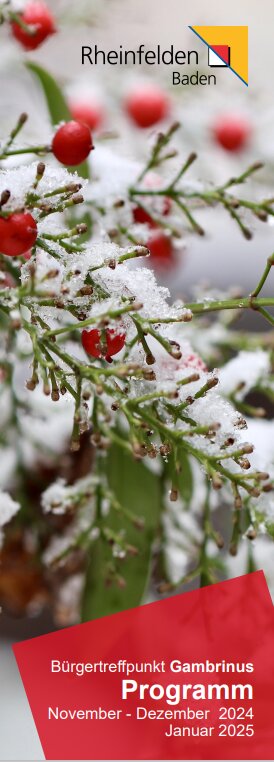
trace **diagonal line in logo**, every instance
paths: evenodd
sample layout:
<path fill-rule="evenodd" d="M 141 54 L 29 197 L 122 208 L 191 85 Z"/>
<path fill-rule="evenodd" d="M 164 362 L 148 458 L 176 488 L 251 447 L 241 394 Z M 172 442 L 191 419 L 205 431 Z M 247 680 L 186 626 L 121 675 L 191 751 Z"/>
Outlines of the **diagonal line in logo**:
<path fill-rule="evenodd" d="M 205 44 L 207 45 L 208 49 L 212 50 L 218 57 L 226 66 L 227 68 L 231 69 L 232 72 L 248 87 L 248 82 L 245 81 L 237 72 L 231 65 L 227 64 L 227 63 L 224 58 L 217 53 L 204 39 L 193 27 L 189 25 L 189 29 Z"/>

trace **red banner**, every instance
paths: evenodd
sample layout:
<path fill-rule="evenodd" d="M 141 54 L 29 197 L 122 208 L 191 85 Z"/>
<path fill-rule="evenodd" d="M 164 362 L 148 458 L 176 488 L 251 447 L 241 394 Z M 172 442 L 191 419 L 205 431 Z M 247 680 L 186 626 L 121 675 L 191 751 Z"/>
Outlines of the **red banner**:
<path fill-rule="evenodd" d="M 273 759 L 274 737 L 274 611 L 263 573 L 256 572 L 245 576 L 70 628 L 15 645 L 14 650 L 46 758 L 63 760 L 122 759 Z"/>

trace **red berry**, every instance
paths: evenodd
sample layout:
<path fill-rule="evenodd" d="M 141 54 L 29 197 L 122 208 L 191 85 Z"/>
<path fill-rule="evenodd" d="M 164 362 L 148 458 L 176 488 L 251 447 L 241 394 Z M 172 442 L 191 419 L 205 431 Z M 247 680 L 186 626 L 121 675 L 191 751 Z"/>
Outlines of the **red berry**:
<path fill-rule="evenodd" d="M 104 332 L 97 329 L 90 330 L 84 330 L 82 333 L 82 344 L 86 352 L 90 355 L 96 358 L 103 358 L 110 362 L 111 362 L 111 357 L 121 351 L 125 344 L 126 334 L 123 332 L 117 333 L 115 329 L 108 329 Z"/>
<path fill-rule="evenodd" d="M 69 166 L 74 166 L 79 164 L 85 160 L 88 156 L 93 147 L 90 129 L 85 125 L 76 121 L 71 121 L 58 128 L 52 143 L 52 150 L 55 157 L 63 164 Z"/>
<path fill-rule="evenodd" d="M 0 251 L 7 256 L 18 256 L 22 255 L 35 245 L 37 234 L 37 224 L 31 214 L 27 213 L 15 213 L 6 218 L 0 217 Z"/>
<path fill-rule="evenodd" d="M 34 0 L 33 2 L 29 2 L 23 12 L 19 14 L 23 23 L 30 27 L 30 31 L 29 32 L 18 23 L 15 21 L 11 24 L 13 36 L 21 43 L 26 50 L 33 50 L 40 46 L 49 36 L 56 32 L 55 22 L 51 13 L 45 4 L 45 3 L 40 0 Z"/>
<path fill-rule="evenodd" d="M 216 141 L 221 147 L 230 152 L 239 151 L 245 148 L 250 137 L 251 131 L 250 124 L 242 117 L 225 116 L 220 118 L 213 128 L 213 134 Z"/>
<path fill-rule="evenodd" d="M 104 119 L 104 114 L 102 109 L 99 104 L 86 102 L 82 101 L 76 102 L 71 101 L 69 105 L 72 116 L 74 120 L 84 124 L 88 126 L 90 130 L 94 130 L 98 129 L 101 125 Z"/>
<path fill-rule="evenodd" d="M 174 251 L 171 238 L 158 228 L 159 229 L 152 233 L 146 244 L 150 252 L 151 261 L 157 265 L 166 267 L 171 264 L 174 258 Z"/>
<path fill-rule="evenodd" d="M 133 208 L 133 214 L 134 222 L 138 223 L 139 224 L 146 224 L 153 228 L 157 227 L 157 224 L 150 216 L 145 210 L 140 207 L 137 206 Z"/>
<path fill-rule="evenodd" d="M 153 229 L 154 228 L 158 228 L 158 223 L 152 219 L 152 217 L 142 208 L 137 206 L 133 208 L 133 217 L 135 222 L 139 224 L 146 224 Z M 163 199 L 162 214 L 163 216 L 167 216 L 171 210 L 171 200 L 167 197 Z M 157 217 L 159 213 L 155 212 L 155 214 Z"/>
<path fill-rule="evenodd" d="M 127 98 L 125 102 L 125 108 L 128 114 L 138 127 L 147 128 L 166 118 L 169 111 L 169 101 L 166 93 L 155 85 L 151 85 L 150 87 L 140 87 L 132 92 Z"/>

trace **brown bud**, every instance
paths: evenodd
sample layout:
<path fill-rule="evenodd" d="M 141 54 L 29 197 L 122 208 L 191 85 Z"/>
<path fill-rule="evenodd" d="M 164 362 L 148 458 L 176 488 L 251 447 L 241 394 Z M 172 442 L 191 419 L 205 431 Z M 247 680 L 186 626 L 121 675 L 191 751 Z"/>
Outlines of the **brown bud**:
<path fill-rule="evenodd" d="M 59 270 L 56 268 L 57 269 L 53 269 L 47 272 L 47 279 L 52 279 L 56 278 L 59 274 Z"/>
<path fill-rule="evenodd" d="M 238 548 L 236 543 L 231 543 L 230 545 L 229 552 L 231 556 L 236 556 L 238 551 Z"/>
<path fill-rule="evenodd" d="M 220 533 L 218 531 L 215 536 L 215 540 L 218 548 L 221 549 L 224 547 L 224 539 Z"/>
<path fill-rule="evenodd" d="M 69 183 L 66 187 L 65 189 L 67 192 L 76 193 L 81 189 L 82 185 L 81 183 Z"/>
<path fill-rule="evenodd" d="M 5 205 L 8 201 L 10 198 L 10 196 L 11 194 L 9 190 L 4 190 L 1 194 L 0 203 L 1 207 Z"/>
<path fill-rule="evenodd" d="M 253 487 L 251 491 L 250 490 L 250 494 L 254 497 L 259 497 L 261 493 L 260 489 L 256 487 Z"/>
<path fill-rule="evenodd" d="M 247 240 L 251 240 L 253 238 L 253 234 L 252 233 L 248 228 L 244 227 L 242 230 L 243 234 L 246 239 Z"/>
<path fill-rule="evenodd" d="M 248 443 L 242 447 L 242 453 L 245 454 L 249 454 L 253 453 L 254 449 L 254 446 L 252 444 Z"/>
<path fill-rule="evenodd" d="M 60 396 L 59 391 L 57 388 L 53 388 L 55 389 L 52 389 L 51 396 L 52 401 L 56 402 L 59 401 Z"/>
<path fill-rule="evenodd" d="M 169 130 L 169 135 L 171 135 L 181 127 L 181 123 L 178 121 L 174 121 Z M 160 135 L 159 134 L 159 139 L 161 136 L 161 139 L 166 136 Z"/>
<path fill-rule="evenodd" d="M 201 378 L 200 377 L 199 373 L 195 373 L 197 372 L 194 373 L 190 376 L 188 378 L 188 383 L 196 382 L 197 381 Z"/>
<path fill-rule="evenodd" d="M 36 169 L 37 176 L 40 180 L 43 176 L 46 168 L 46 166 L 44 162 L 39 162 L 37 166 L 37 171 Z"/>
<path fill-rule="evenodd" d="M 242 507 L 242 500 L 240 495 L 238 493 L 235 498 L 234 505 L 236 510 L 240 510 Z"/>
<path fill-rule="evenodd" d="M 105 263 L 110 269 L 115 270 L 116 268 L 116 264 L 117 264 L 115 259 L 109 259 L 105 261 Z"/>
<path fill-rule="evenodd" d="M 132 446 L 134 458 L 139 459 L 145 457 L 147 453 L 146 447 L 137 442 L 134 442 Z"/>
<path fill-rule="evenodd" d="M 193 152 L 191 152 L 188 158 L 186 163 L 187 163 L 189 167 L 197 158 L 197 153 Z"/>
<path fill-rule="evenodd" d="M 27 381 L 26 384 L 26 388 L 30 391 L 34 391 L 37 385 L 37 381 L 33 377 Z"/>
<path fill-rule="evenodd" d="M 149 365 L 151 365 L 155 363 L 155 358 L 151 352 L 149 352 L 148 354 L 147 352 L 146 359 L 146 363 Z"/>
<path fill-rule="evenodd" d="M 160 446 L 160 451 L 159 449 L 160 454 L 164 457 L 169 455 L 171 450 L 170 445 L 166 444 Z"/>
<path fill-rule="evenodd" d="M 237 384 L 236 391 L 238 392 L 244 389 L 246 385 L 246 382 L 244 381 L 242 381 Z"/>
<path fill-rule="evenodd" d="M 256 475 L 257 479 L 260 481 L 264 481 L 268 479 L 269 479 L 269 474 L 266 472 L 258 472 Z"/>
<path fill-rule="evenodd" d="M 88 296 L 93 294 L 93 287 L 90 285 L 85 285 L 80 289 L 79 294 L 82 296 Z"/>
<path fill-rule="evenodd" d="M 137 257 L 145 257 L 150 255 L 149 249 L 145 246 L 141 245 L 143 246 L 139 246 L 134 249 L 134 255 Z"/>
<path fill-rule="evenodd" d="M 238 462 L 241 468 L 245 470 L 246 470 L 250 469 L 251 465 L 249 460 L 246 458 L 239 458 Z"/>
<path fill-rule="evenodd" d="M 11 325 L 14 330 L 17 330 L 21 328 L 21 320 L 19 316 L 17 317 L 12 319 L 11 321 Z"/>
<path fill-rule="evenodd" d="M 148 458 L 149 457 L 151 459 L 155 459 L 157 456 L 157 448 L 153 446 L 147 451 Z"/>
<path fill-rule="evenodd" d="M 221 428 L 221 424 L 218 422 L 213 422 L 210 426 L 208 432 L 211 436 L 211 434 L 216 432 Z"/>
<path fill-rule="evenodd" d="M 119 234 L 118 230 L 114 228 L 107 230 L 109 238 L 112 240 L 116 238 Z"/>
<path fill-rule="evenodd" d="M 224 445 L 225 449 L 226 447 L 231 446 L 234 444 L 235 440 L 233 437 L 229 437 L 225 440 Z"/>
<path fill-rule="evenodd" d="M 217 386 L 219 382 L 218 378 L 216 377 L 212 377 L 212 378 L 208 380 L 207 385 L 208 390 L 209 390 Z"/>
<path fill-rule="evenodd" d="M 254 527 L 250 527 L 246 533 L 247 538 L 251 540 L 252 540 L 256 539 L 257 535 L 257 533 Z"/>
<path fill-rule="evenodd" d="M 174 488 L 173 487 L 170 491 L 169 496 L 170 501 L 175 502 L 178 500 L 178 490 Z"/>
<path fill-rule="evenodd" d="M 256 215 L 259 220 L 263 222 L 267 222 L 268 218 L 268 216 L 267 212 L 262 209 L 256 211 Z"/>
<path fill-rule="evenodd" d="M 87 233 L 88 227 L 85 223 L 81 223 L 76 226 L 77 233 L 80 235 Z"/>
<path fill-rule="evenodd" d="M 244 418 L 240 416 L 236 421 L 234 425 L 235 427 L 236 428 L 241 429 L 245 429 L 247 428 L 247 424 L 245 419 Z"/>
<path fill-rule="evenodd" d="M 264 167 L 264 163 L 260 161 L 257 161 L 253 163 L 250 168 L 250 171 L 254 172 L 259 170 L 263 168 Z"/>
<path fill-rule="evenodd" d="M 132 308 L 136 311 L 138 311 L 142 309 L 143 308 L 143 304 L 140 302 L 137 301 L 137 300 L 132 303 Z"/>
<path fill-rule="evenodd" d="M 52 208 L 51 204 L 48 202 L 41 202 L 40 205 L 40 210 L 47 214 L 51 212 Z"/>
<path fill-rule="evenodd" d="M 193 315 L 190 309 L 186 309 L 183 314 L 182 319 L 183 322 L 190 322 L 192 320 L 193 316 Z"/>
<path fill-rule="evenodd" d="M 212 482 L 214 489 L 218 490 L 222 488 L 223 484 L 223 482 L 221 476 L 218 472 L 213 473 Z"/>
<path fill-rule="evenodd" d="M 155 381 L 156 379 L 156 375 L 154 371 L 152 370 L 144 370 L 143 373 L 143 378 L 148 381 Z"/>
<path fill-rule="evenodd" d="M 229 206 L 233 209 L 238 209 L 240 204 L 239 205 L 239 200 L 235 198 L 231 198 L 229 202 Z"/>
<path fill-rule="evenodd" d="M 263 489 L 262 487 L 263 492 L 267 493 L 272 491 L 273 489 L 273 484 L 272 486 L 271 482 L 269 482 L 263 486 Z"/>
<path fill-rule="evenodd" d="M 74 196 L 72 200 L 74 205 L 76 205 L 80 204 L 84 202 L 84 197 L 81 195 L 77 195 L 79 196 Z"/>
<path fill-rule="evenodd" d="M 194 402 L 194 398 L 190 395 L 186 398 L 186 402 L 188 405 L 192 405 Z"/>
<path fill-rule="evenodd" d="M 179 395 L 179 392 L 176 390 L 172 391 L 170 391 L 167 395 L 168 399 L 178 399 Z"/>

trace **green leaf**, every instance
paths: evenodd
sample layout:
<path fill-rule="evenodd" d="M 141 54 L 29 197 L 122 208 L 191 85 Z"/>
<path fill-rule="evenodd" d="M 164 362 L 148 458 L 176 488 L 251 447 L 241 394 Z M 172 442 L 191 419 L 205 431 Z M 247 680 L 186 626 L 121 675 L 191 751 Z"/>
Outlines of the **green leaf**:
<path fill-rule="evenodd" d="M 47 104 L 52 124 L 55 125 L 62 121 L 69 121 L 71 118 L 71 114 L 67 103 L 61 89 L 55 80 L 47 71 L 37 64 L 33 62 L 27 62 L 26 66 L 37 78 L 43 91 Z M 85 179 L 89 179 L 90 175 L 88 162 L 86 161 L 76 167 L 78 168 L 72 167 L 74 172 L 76 168 L 78 174 Z"/>
<path fill-rule="evenodd" d="M 100 538 L 92 545 L 83 602 L 82 617 L 85 621 L 111 614 L 140 605 L 143 599 L 150 574 L 152 543 L 157 535 L 161 505 L 161 485 L 160 478 L 148 470 L 141 461 L 136 461 L 122 448 L 115 445 L 110 450 L 107 460 L 107 471 L 109 486 L 115 494 L 120 503 L 139 517 L 143 517 L 145 521 L 145 526 L 144 530 L 137 529 L 130 521 L 112 509 L 111 513 L 105 520 L 105 525 L 116 531 L 124 528 L 126 541 L 139 549 L 139 555 L 133 556 L 128 556 L 123 560 L 119 560 L 119 574 L 124 578 L 126 585 L 123 589 L 114 582 L 110 585 L 106 584 L 107 567 L 109 563 L 113 563 L 112 548 Z"/>
<path fill-rule="evenodd" d="M 61 121 L 68 121 L 72 117 L 62 92 L 55 80 L 49 73 L 40 66 L 33 62 L 29 62 L 25 64 L 29 70 L 37 77 L 43 90 L 47 103 L 51 119 L 53 125 L 57 124 Z"/>

